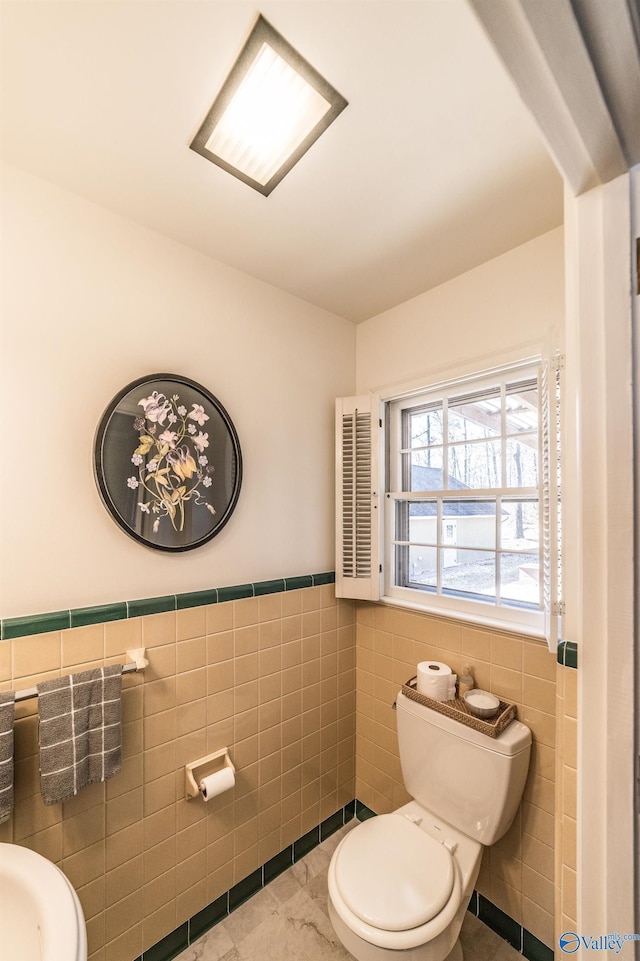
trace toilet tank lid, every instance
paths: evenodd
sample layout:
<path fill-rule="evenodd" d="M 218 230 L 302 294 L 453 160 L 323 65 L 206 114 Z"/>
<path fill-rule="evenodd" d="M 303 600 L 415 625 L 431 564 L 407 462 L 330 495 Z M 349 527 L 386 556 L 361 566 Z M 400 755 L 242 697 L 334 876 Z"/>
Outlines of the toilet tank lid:
<path fill-rule="evenodd" d="M 411 714 L 461 739 L 477 745 L 485 750 L 507 756 L 513 756 L 529 749 L 531 744 L 531 731 L 527 726 L 516 720 L 512 721 L 498 737 L 494 738 L 409 698 L 399 691 L 396 702 L 398 710 Z"/>

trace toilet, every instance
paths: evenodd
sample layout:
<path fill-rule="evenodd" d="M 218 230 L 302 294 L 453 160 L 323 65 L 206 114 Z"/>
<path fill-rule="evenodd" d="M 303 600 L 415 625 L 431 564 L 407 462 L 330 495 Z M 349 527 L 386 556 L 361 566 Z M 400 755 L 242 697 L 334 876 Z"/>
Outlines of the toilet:
<path fill-rule="evenodd" d="M 396 700 L 399 751 L 404 783 L 413 800 L 391 814 L 370 818 L 347 833 L 335 850 L 328 870 L 329 916 L 338 938 L 357 961 L 401 961 L 424 961 L 464 961 L 459 936 L 465 912 L 479 872 L 484 847 L 493 844 L 508 831 L 520 803 L 528 772 L 531 742 L 530 728 L 515 720 L 495 739 L 417 702 L 400 692 Z"/>

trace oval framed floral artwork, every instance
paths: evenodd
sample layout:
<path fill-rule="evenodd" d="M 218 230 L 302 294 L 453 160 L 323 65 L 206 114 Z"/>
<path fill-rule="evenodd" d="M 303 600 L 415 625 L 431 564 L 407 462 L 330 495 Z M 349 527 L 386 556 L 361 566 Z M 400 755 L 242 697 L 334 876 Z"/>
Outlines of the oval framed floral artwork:
<path fill-rule="evenodd" d="M 199 384 L 184 377 L 166 373 L 158 373 L 141 378 L 124 387 L 113 399 L 102 416 L 95 438 L 94 466 L 97 485 L 104 504 L 118 525 L 134 539 L 154 549 L 176 552 L 198 548 L 215 536 L 228 521 L 237 503 L 242 480 L 242 456 L 237 432 L 226 410 L 213 394 Z"/>

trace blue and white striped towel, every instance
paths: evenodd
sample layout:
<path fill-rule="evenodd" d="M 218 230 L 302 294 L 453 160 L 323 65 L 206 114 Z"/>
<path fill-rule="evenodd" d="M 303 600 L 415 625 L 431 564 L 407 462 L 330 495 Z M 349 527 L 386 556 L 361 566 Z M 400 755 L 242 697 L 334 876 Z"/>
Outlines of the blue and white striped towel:
<path fill-rule="evenodd" d="M 38 697 L 41 794 L 45 804 L 55 804 L 75 795 L 88 784 L 103 781 L 121 770 L 121 693 L 122 665 L 113 665 L 49 680 L 37 685 Z"/>
<path fill-rule="evenodd" d="M 0 823 L 6 821 L 12 813 L 14 796 L 14 726 L 15 704 L 15 691 L 0 692 Z"/>

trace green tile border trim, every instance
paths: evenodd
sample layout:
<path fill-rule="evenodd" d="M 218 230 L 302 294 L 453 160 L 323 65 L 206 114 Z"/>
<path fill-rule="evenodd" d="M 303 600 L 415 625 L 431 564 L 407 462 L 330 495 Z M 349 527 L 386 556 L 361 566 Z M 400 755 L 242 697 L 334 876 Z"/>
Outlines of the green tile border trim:
<path fill-rule="evenodd" d="M 313 575 L 300 576 L 289 578 L 285 578 L 285 590 L 289 590 L 302 589 L 314 586 L 313 581 Z"/>
<path fill-rule="evenodd" d="M 320 826 L 320 842 L 322 842 L 342 827 L 344 823 L 344 808 L 342 810 L 324 820 Z M 342 815 L 342 820 L 339 819 Z"/>
<path fill-rule="evenodd" d="M 240 906 L 246 901 L 260 890 L 264 886 L 263 865 L 232 887 L 228 892 L 228 908 L 230 913 Z"/>
<path fill-rule="evenodd" d="M 316 847 L 320 842 L 320 826 L 318 825 L 294 842 L 293 847 L 293 855 L 294 863 L 300 860 Z"/>
<path fill-rule="evenodd" d="M 266 581 L 253 585 L 254 596 L 262 596 L 267 594 L 285 592 L 285 583 L 284 579 L 276 579 L 274 580 Z"/>
<path fill-rule="evenodd" d="M 360 801 L 356 799 L 355 804 L 355 816 L 359 821 L 363 821 L 376 816 L 376 812 L 369 808 Z"/>
<path fill-rule="evenodd" d="M 523 928 L 523 941 L 522 954 L 530 961 L 553 961 L 554 953 L 552 949 L 542 942 L 527 930 Z"/>
<path fill-rule="evenodd" d="M 335 571 L 276 579 L 172 595 L 125 601 L 76 609 L 3 619 L 0 623 L 0 641 L 77 627 L 165 612 L 183 610 L 194 607 L 203 606 L 244 598 L 256 597 L 335 583 Z"/>
<path fill-rule="evenodd" d="M 477 905 L 477 917 L 513 947 L 521 953 L 522 951 L 523 929 L 521 925 L 478 892 Z"/>
<path fill-rule="evenodd" d="M 127 609 L 127 618 L 166 612 L 176 610 L 176 595 L 169 595 L 167 596 L 129 601 L 126 603 Z"/>
<path fill-rule="evenodd" d="M 170 961 L 174 958 L 189 946 L 189 922 L 185 922 L 143 954 L 144 961 Z"/>
<path fill-rule="evenodd" d="M 74 609 L 70 611 L 70 624 L 71 628 L 98 624 L 116 620 L 126 619 L 128 615 L 128 606 L 126 602 L 113 604 L 101 605 L 78 609 Z"/>
<path fill-rule="evenodd" d="M 218 589 L 205 590 L 185 593 L 175 596 L 176 600 L 176 610 L 183 610 L 200 606 L 205 606 L 218 603 Z"/>
<path fill-rule="evenodd" d="M 222 603 L 227 601 L 255 597 L 255 593 L 253 584 L 247 584 L 221 588 L 218 589 L 218 603 Z"/>
<path fill-rule="evenodd" d="M 177 928 L 144 952 L 134 961 L 170 961 L 264 887 L 329 836 L 353 819 L 356 801 L 351 801 L 287 847 Z"/>
<path fill-rule="evenodd" d="M 7 640 L 27 635 L 45 633 L 71 628 L 71 611 L 61 611 L 42 614 L 6 619 L 1 622 L 2 639 Z"/>
<path fill-rule="evenodd" d="M 228 892 L 226 892 L 195 915 L 188 920 L 188 938 L 191 943 L 199 938 L 212 927 L 227 916 L 228 912 Z"/>
<path fill-rule="evenodd" d="M 561 641 L 558 646 L 557 655 L 557 659 L 558 663 L 566 667 L 577 669 L 578 665 L 578 647 L 577 643 L 570 641 Z"/>
<path fill-rule="evenodd" d="M 313 575 L 313 586 L 327 585 L 330 584 L 335 583 L 335 572 L 328 572 L 326 573 Z"/>

